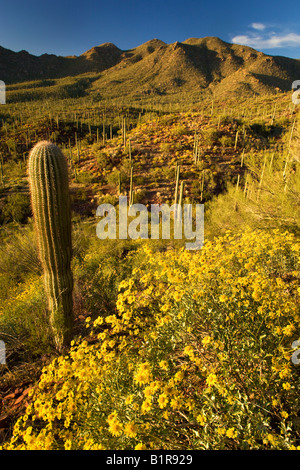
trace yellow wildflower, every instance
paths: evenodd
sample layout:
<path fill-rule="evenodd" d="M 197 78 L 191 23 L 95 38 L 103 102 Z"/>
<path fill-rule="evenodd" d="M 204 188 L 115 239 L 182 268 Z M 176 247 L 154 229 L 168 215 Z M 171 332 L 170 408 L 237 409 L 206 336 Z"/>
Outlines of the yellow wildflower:
<path fill-rule="evenodd" d="M 291 387 L 290 383 L 286 382 L 284 383 L 282 384 L 284 385 L 282 385 L 285 390 L 290 390 L 291 388 Z"/>
<path fill-rule="evenodd" d="M 120 421 L 115 417 L 115 418 L 109 421 L 109 431 L 113 436 L 117 436 L 121 435 L 122 431 L 122 425 Z"/>
<path fill-rule="evenodd" d="M 126 424 L 124 428 L 124 434 L 129 437 L 136 437 L 137 431 L 137 426 L 132 422 L 130 422 Z"/>
<path fill-rule="evenodd" d="M 233 427 L 229 428 L 226 432 L 226 436 L 229 438 L 235 439 L 233 438 L 237 437 L 238 433 L 234 428 L 235 427 Z"/>
<path fill-rule="evenodd" d="M 152 375 L 151 374 L 150 367 L 149 363 L 145 363 L 141 364 L 138 370 L 135 375 L 135 382 L 136 382 L 140 385 L 142 385 L 150 382 L 151 380 Z"/>
<path fill-rule="evenodd" d="M 146 450 L 146 446 L 142 443 L 138 443 L 135 447 L 135 450 Z"/>
<path fill-rule="evenodd" d="M 164 370 L 168 370 L 168 363 L 164 360 L 160 361 L 159 364 L 160 368 L 162 368 Z"/>
<path fill-rule="evenodd" d="M 164 393 L 163 393 L 159 395 L 158 400 L 159 407 L 162 408 L 166 407 L 169 400 L 166 394 Z"/>
<path fill-rule="evenodd" d="M 207 419 L 203 414 L 199 414 L 196 418 L 198 423 L 202 426 L 204 426 L 206 421 L 207 421 Z"/>
<path fill-rule="evenodd" d="M 217 382 L 217 378 L 216 374 L 212 373 L 211 374 L 210 373 L 206 379 L 206 383 L 210 386 L 212 386 L 216 384 Z"/>
<path fill-rule="evenodd" d="M 202 340 L 202 344 L 205 346 L 209 344 L 210 344 L 210 343 L 212 339 L 208 334 L 207 336 L 205 336 Z"/>

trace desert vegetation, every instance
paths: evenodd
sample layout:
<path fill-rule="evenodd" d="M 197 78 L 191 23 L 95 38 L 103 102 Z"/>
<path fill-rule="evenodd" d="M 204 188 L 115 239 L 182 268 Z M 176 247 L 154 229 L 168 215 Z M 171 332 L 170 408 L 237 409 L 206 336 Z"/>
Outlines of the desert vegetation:
<path fill-rule="evenodd" d="M 85 79 L 51 78 L 8 86 L 8 103 L 0 108 L 0 339 L 5 343 L 7 363 L 0 365 L 0 436 L 3 449 L 47 449 L 51 450 L 106 449 L 225 450 L 256 449 L 300 449 L 299 366 L 291 361 L 294 341 L 299 339 L 300 182 L 299 177 L 299 109 L 291 102 L 291 92 L 277 92 L 253 96 L 243 95 L 231 102 L 223 97 L 187 100 L 179 103 L 163 94 L 145 95 L 138 100 L 98 97 L 96 83 L 88 75 Z M 205 204 L 205 242 L 201 250 L 187 251 L 183 240 L 131 240 L 100 240 L 96 235 L 96 208 L 103 202 L 117 207 L 119 195 L 126 195 L 134 203 L 171 205 L 180 196 L 181 203 Z M 68 220 L 72 234 L 72 251 L 67 270 L 49 271 L 46 277 L 54 279 L 61 291 L 53 296 L 54 287 L 45 288 L 45 265 L 61 256 L 44 248 L 54 235 L 51 230 Z M 49 202 L 47 215 L 38 202 L 47 196 L 36 192 L 49 187 L 50 194 L 68 188 L 69 202 L 59 198 L 63 221 L 50 223 L 47 234 L 36 218 L 49 221 L 55 212 Z M 39 171 L 39 181 L 32 157 L 43 141 L 51 142 L 53 168 L 68 172 L 50 179 Z M 61 338 L 57 332 L 72 310 L 72 335 Z M 68 297 L 62 308 L 62 317 L 55 317 L 57 298 Z M 64 169 L 57 163 L 55 151 L 64 159 Z M 62 243 L 59 248 L 65 254 L 71 246 Z M 55 189 L 55 181 L 65 182 Z M 93 85 L 95 93 L 86 93 Z"/>

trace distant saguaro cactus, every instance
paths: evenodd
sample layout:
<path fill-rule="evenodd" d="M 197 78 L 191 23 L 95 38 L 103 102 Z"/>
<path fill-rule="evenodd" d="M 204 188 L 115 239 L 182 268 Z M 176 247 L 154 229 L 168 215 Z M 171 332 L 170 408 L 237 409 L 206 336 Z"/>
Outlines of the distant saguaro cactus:
<path fill-rule="evenodd" d="M 59 349 L 68 344 L 71 338 L 73 325 L 73 308 L 72 301 L 73 279 L 71 269 L 72 246 L 70 202 L 67 162 L 61 150 L 51 142 L 43 141 L 36 144 L 29 154 L 28 169 L 32 207 L 34 218 L 40 259 L 43 267 L 45 288 L 50 312 L 50 320 L 56 345 Z"/>

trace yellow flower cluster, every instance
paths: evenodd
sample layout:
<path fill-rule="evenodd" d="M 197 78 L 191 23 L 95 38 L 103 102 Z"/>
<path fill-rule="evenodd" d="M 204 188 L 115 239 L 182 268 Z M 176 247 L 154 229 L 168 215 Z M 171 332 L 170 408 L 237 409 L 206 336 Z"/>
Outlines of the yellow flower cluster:
<path fill-rule="evenodd" d="M 132 277 L 120 282 L 116 313 L 94 320 L 91 335 L 99 341 L 73 343 L 68 356 L 60 357 L 45 369 L 35 392 L 33 403 L 15 426 L 13 438 L 6 448 L 133 449 L 161 449 L 204 448 L 219 449 L 298 448 L 300 436 L 293 424 L 298 414 L 300 402 L 298 395 L 299 379 L 291 360 L 291 343 L 300 334 L 299 299 L 300 245 L 292 234 L 278 232 L 247 231 L 237 235 L 229 233 L 213 242 L 207 242 L 199 252 L 177 251 L 153 252 L 147 243 L 139 252 L 139 264 L 132 273 Z"/>

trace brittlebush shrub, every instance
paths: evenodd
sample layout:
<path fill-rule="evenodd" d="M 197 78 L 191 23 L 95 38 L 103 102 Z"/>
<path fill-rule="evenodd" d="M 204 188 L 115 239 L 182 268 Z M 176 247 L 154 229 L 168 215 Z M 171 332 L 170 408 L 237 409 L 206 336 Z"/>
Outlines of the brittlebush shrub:
<path fill-rule="evenodd" d="M 91 336 L 72 345 L 68 355 L 58 358 L 45 369 L 25 414 L 16 424 L 11 441 L 4 447 L 8 449 L 235 449 L 294 449 L 300 446 L 299 421 L 299 367 L 291 361 L 293 341 L 299 339 L 299 277 L 300 243 L 292 234 L 278 232 L 247 231 L 238 235 L 228 234 L 204 245 L 199 252 L 181 250 L 153 253 L 147 244 L 141 249 L 131 276 L 120 283 L 116 314 L 87 321 Z"/>

